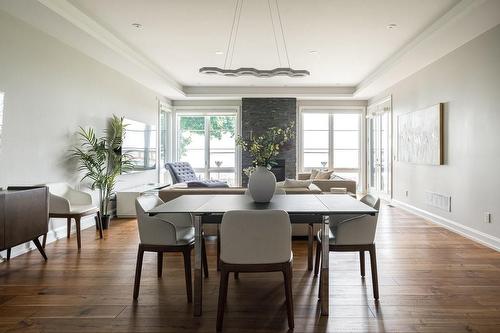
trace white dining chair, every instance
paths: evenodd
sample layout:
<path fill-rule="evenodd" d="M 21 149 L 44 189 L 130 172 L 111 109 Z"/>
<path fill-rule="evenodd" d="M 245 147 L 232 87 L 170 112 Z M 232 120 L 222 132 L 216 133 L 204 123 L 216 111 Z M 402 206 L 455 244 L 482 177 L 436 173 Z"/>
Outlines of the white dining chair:
<path fill-rule="evenodd" d="M 274 272 L 279 271 L 283 273 L 287 311 L 288 323 L 290 330 L 294 327 L 292 287 L 292 267 L 291 226 L 288 214 L 284 211 L 278 210 L 263 210 L 259 211 L 230 211 L 224 214 L 220 228 L 221 244 L 221 252 L 220 265 L 221 273 L 216 328 L 219 332 L 222 328 L 225 305 L 227 300 L 228 278 L 230 272 Z"/>
<path fill-rule="evenodd" d="M 374 215 L 352 215 L 346 216 L 338 215 L 336 220 L 329 230 L 329 252 L 359 252 L 361 276 L 365 278 L 365 251 L 369 251 L 370 256 L 371 270 L 374 299 L 379 300 L 379 294 L 376 255 L 375 237 L 378 218 L 378 213 Z M 380 206 L 380 199 L 372 195 L 368 194 L 359 200 L 378 211 Z M 314 272 L 314 276 L 318 275 L 321 257 L 321 230 L 317 236 L 317 245 Z M 320 286 L 319 295 L 321 295 L 321 280 L 318 286 Z"/>
<path fill-rule="evenodd" d="M 195 243 L 194 228 L 192 224 L 192 218 L 190 214 L 168 213 L 164 213 L 153 216 L 149 216 L 148 211 L 164 203 L 157 195 L 145 195 L 137 198 L 135 203 L 140 241 L 138 251 L 133 297 L 134 299 L 138 299 L 144 252 L 157 252 L 157 275 L 159 279 L 162 275 L 163 265 L 163 254 L 166 252 L 181 252 L 184 258 L 186 289 L 188 303 L 192 302 L 191 254 Z M 206 250 L 204 238 L 202 241 L 202 261 L 205 277 L 208 277 L 208 270 Z"/>
<path fill-rule="evenodd" d="M 66 183 L 49 183 L 44 185 L 49 188 L 49 218 L 67 218 L 67 238 L 70 238 L 71 230 L 71 220 L 74 219 L 75 221 L 77 237 L 77 245 L 79 251 L 81 248 L 81 218 L 90 215 L 95 215 L 96 225 L 100 234 L 100 238 L 103 238 L 101 221 L 99 208 L 93 204 L 91 195 L 85 192 L 76 190 Z M 42 246 L 45 247 L 46 243 L 47 234 L 44 234 Z"/>
<path fill-rule="evenodd" d="M 217 245 L 216 243 L 217 249 L 217 271 L 220 271 L 220 262 L 219 264 L 220 258 L 220 227 L 221 226 L 217 225 Z M 286 195 L 286 193 L 285 189 L 276 186 L 274 194 L 277 195 Z M 249 189 L 245 189 L 244 195 L 250 196 L 250 194 Z M 235 279 L 238 279 L 239 275 L 238 273 L 234 273 Z"/>

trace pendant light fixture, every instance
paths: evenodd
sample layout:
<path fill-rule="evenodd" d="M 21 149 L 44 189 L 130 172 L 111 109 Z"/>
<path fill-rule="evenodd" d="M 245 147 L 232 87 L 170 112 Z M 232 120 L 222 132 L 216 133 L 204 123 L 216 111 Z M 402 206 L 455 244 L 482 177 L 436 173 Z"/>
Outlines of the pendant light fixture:
<path fill-rule="evenodd" d="M 286 42 L 283 29 L 283 24 L 281 18 L 278 0 L 274 0 L 275 3 L 281 36 L 284 47 L 284 51 L 288 67 L 283 67 L 281 62 L 280 49 L 278 43 L 278 39 L 274 20 L 271 8 L 271 0 L 268 0 L 269 13 L 272 26 L 274 39 L 278 60 L 280 67 L 274 69 L 266 70 L 258 69 L 250 67 L 243 67 L 236 69 L 231 69 L 238 32 L 243 4 L 244 0 L 236 0 L 236 5 L 233 17 L 233 22 L 227 47 L 224 64 L 224 68 L 214 67 L 203 67 L 199 69 L 199 73 L 210 74 L 216 74 L 229 77 L 235 77 L 247 75 L 264 78 L 277 76 L 304 77 L 310 75 L 310 72 L 306 70 L 296 70 L 291 68 Z"/>

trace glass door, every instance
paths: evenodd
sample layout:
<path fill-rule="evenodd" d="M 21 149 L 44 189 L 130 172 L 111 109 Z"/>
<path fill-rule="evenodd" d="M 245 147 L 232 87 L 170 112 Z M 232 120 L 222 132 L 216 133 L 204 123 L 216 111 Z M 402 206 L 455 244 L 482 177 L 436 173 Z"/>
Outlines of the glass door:
<path fill-rule="evenodd" d="M 234 114 L 188 114 L 177 116 L 177 161 L 189 162 L 200 179 L 207 179 L 227 181 L 231 185 L 236 185 L 236 146 L 235 142 L 236 130 L 236 120 L 237 116 Z"/>
<path fill-rule="evenodd" d="M 368 123 L 368 188 L 369 192 L 386 199 L 391 199 L 391 122 L 391 115 L 390 108 L 384 107 L 382 112 L 373 112 L 369 114 Z"/>

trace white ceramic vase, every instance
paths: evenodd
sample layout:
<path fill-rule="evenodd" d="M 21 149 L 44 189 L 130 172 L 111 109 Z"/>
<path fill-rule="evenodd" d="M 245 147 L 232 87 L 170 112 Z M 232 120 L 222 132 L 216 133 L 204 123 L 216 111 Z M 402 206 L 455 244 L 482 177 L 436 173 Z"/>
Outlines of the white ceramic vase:
<path fill-rule="evenodd" d="M 274 174 L 265 167 L 259 165 L 254 172 L 250 175 L 248 185 L 248 189 L 254 201 L 258 203 L 265 203 L 270 202 L 274 194 L 276 186 L 276 179 Z"/>

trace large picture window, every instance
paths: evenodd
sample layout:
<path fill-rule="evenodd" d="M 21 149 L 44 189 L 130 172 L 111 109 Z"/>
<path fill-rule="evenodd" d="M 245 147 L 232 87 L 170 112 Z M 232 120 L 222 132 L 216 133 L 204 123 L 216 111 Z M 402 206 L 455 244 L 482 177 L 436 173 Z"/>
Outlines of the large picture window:
<path fill-rule="evenodd" d="M 351 110 L 321 109 L 319 110 L 301 110 L 300 119 L 300 164 L 299 168 L 303 171 L 309 171 L 312 169 L 334 169 L 336 175 L 357 181 L 358 188 L 361 188 L 362 175 L 362 147 L 361 143 L 362 133 L 362 116 L 363 110 L 359 109 Z"/>
<path fill-rule="evenodd" d="M 178 112 L 176 118 L 176 159 L 179 161 L 189 162 L 199 177 L 203 179 L 210 179 L 227 181 L 231 185 L 237 185 L 237 173 L 236 162 L 237 158 L 235 141 L 237 133 L 237 113 L 227 112 L 220 113 L 203 111 L 205 112 Z"/>

